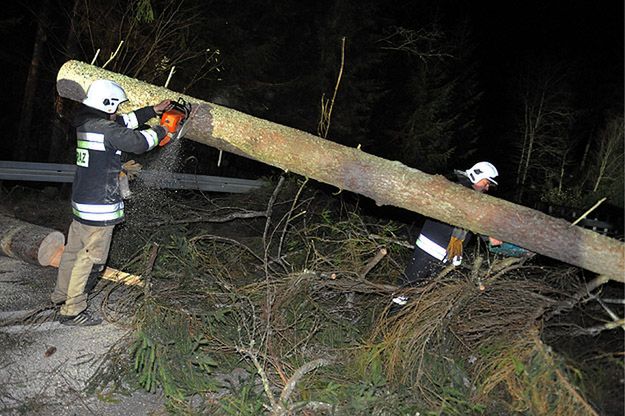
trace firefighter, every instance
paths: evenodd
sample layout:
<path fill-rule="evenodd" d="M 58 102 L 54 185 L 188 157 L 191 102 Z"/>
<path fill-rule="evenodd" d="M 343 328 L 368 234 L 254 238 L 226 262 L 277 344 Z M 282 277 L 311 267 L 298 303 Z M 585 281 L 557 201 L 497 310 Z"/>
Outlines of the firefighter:
<path fill-rule="evenodd" d="M 68 232 L 68 240 L 60 262 L 56 284 L 50 299 L 56 304 L 60 304 L 59 321 L 65 325 L 88 326 L 101 324 L 102 320 L 98 315 L 87 310 L 87 298 L 90 291 L 94 287 L 107 259 L 114 226 L 124 220 L 124 206 L 120 191 L 119 179 L 122 168 L 121 152 L 140 154 L 156 147 L 167 135 L 166 129 L 159 125 L 145 129 L 144 123 L 171 107 L 171 100 L 165 100 L 156 105 L 142 108 L 126 114 L 117 114 L 119 105 L 129 99 L 120 85 L 110 80 L 102 79 L 95 81 L 89 86 L 86 96 L 72 123 L 77 135 L 76 162 L 77 166 L 72 189 L 72 202 L 73 219 Z"/>
<path fill-rule="evenodd" d="M 417 239 L 412 257 L 401 279 L 402 286 L 414 286 L 435 275 L 451 262 L 456 266 L 461 265 L 463 245 L 470 240 L 470 233 L 463 229 L 431 219 L 426 219 L 421 229 L 420 234 Z M 476 164 L 466 171 L 455 171 L 459 183 L 478 192 L 485 193 L 493 186 L 497 186 L 495 179 L 498 175 L 498 171 L 491 163 L 483 161 Z M 393 297 L 393 304 L 400 306 L 406 305 L 408 298 L 403 295 Z M 491 245 L 499 245 L 502 241 L 489 237 Z"/>

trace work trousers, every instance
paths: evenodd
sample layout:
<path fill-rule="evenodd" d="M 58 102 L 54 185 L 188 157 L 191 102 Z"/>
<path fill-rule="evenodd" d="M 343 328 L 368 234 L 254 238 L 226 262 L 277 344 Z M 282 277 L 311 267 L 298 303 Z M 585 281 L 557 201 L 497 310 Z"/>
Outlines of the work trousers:
<path fill-rule="evenodd" d="M 89 226 L 74 220 L 69 227 L 68 240 L 61 258 L 55 289 L 51 296 L 52 301 L 57 304 L 62 303 L 60 315 L 76 316 L 87 308 L 87 297 L 89 292 L 96 284 L 100 273 L 103 269 L 108 256 L 114 225 L 106 226 Z"/>
<path fill-rule="evenodd" d="M 404 274 L 400 279 L 400 284 L 403 286 L 413 286 L 430 279 L 436 276 L 447 264 L 430 255 L 419 247 L 416 246 L 410 261 L 406 267 Z"/>

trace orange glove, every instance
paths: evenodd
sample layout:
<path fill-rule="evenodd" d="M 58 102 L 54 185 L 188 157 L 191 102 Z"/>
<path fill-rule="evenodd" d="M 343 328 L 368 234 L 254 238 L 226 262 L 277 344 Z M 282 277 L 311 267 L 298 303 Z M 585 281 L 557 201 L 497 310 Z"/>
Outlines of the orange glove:
<path fill-rule="evenodd" d="M 455 258 L 461 259 L 463 254 L 463 241 L 453 236 L 450 239 L 447 250 L 446 258 L 452 260 Z"/>
<path fill-rule="evenodd" d="M 457 227 L 453 229 L 447 249 L 446 248 L 447 253 L 445 259 L 447 260 L 451 260 L 454 265 L 457 266 L 461 264 L 463 252 L 463 244 L 467 234 L 467 231 L 461 228 Z"/>

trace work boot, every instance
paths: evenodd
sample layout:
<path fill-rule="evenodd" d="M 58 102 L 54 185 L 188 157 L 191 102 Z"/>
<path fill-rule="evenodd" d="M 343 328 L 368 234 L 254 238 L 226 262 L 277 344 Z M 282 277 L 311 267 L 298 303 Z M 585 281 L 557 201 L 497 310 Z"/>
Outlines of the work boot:
<path fill-rule="evenodd" d="M 400 306 L 402 306 L 406 305 L 409 299 L 407 296 L 403 295 L 397 295 L 399 296 L 395 296 L 392 300 L 393 304 Z"/>
<path fill-rule="evenodd" d="M 77 315 L 73 316 L 60 315 L 59 321 L 62 325 L 73 326 L 93 326 L 98 325 L 102 323 L 102 318 L 86 310 Z"/>
<path fill-rule="evenodd" d="M 389 309 L 389 315 L 393 315 L 397 313 L 402 310 L 407 303 L 408 303 L 409 299 L 407 296 L 403 295 L 398 295 L 393 297 L 392 301 L 391 306 Z"/>

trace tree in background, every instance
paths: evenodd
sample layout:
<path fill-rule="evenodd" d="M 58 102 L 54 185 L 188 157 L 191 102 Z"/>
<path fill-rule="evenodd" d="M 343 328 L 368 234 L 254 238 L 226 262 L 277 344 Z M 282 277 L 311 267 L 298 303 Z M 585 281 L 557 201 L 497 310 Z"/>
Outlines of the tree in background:
<path fill-rule="evenodd" d="M 202 36 L 204 23 L 199 2 L 176 0 L 155 0 L 113 1 L 101 2 L 93 0 L 77 2 L 78 6 L 69 17 L 81 51 L 80 56 L 74 58 L 93 62 L 110 70 L 157 84 L 165 84 L 172 67 L 176 67 L 177 73 L 172 82 L 179 91 L 186 92 L 202 79 L 215 75 L 220 63 L 220 52 Z"/>
<path fill-rule="evenodd" d="M 40 75 L 41 66 L 44 59 L 44 46 L 46 41 L 49 23 L 48 15 L 49 15 L 50 0 L 42 0 L 37 11 L 37 29 L 27 78 L 23 96 L 19 122 L 17 132 L 18 139 L 22 143 L 16 150 L 13 155 L 19 160 L 28 160 L 37 147 L 38 137 L 31 137 L 31 128 L 34 116 L 37 91 Z"/>
<path fill-rule="evenodd" d="M 465 25 L 447 35 L 435 25 L 430 29 L 418 29 L 395 28 L 383 41 L 387 50 L 403 53 L 408 65 L 408 79 L 403 85 L 404 89 L 395 99 L 401 103 L 397 118 L 400 124 L 391 137 L 391 142 L 395 151 L 392 155 L 407 164 L 429 173 L 441 173 L 461 164 L 472 154 L 479 131 L 475 122 L 477 104 L 481 95 L 478 89 L 475 69 L 471 56 L 470 37 Z"/>
<path fill-rule="evenodd" d="M 570 87 L 568 70 L 561 64 L 554 65 L 546 61 L 536 64 L 539 59 L 533 57 L 518 84 L 518 125 L 516 185 L 516 202 L 532 205 L 541 202 L 551 205 L 574 208 L 587 208 L 605 196 L 611 204 L 623 206 L 624 165 L 623 160 L 623 112 L 611 113 L 604 122 L 604 126 L 597 132 L 591 132 L 583 150 L 579 147 L 580 136 L 576 134 L 576 114 L 589 114 L 573 107 L 573 94 Z"/>
<path fill-rule="evenodd" d="M 592 159 L 592 164 L 588 171 L 589 175 L 587 182 L 588 186 L 597 197 L 607 197 L 610 202 L 620 207 L 623 207 L 624 189 L 625 185 L 624 181 L 624 144 L 625 140 L 624 133 L 625 126 L 623 113 L 618 114 L 613 114 L 608 117 L 604 127 L 599 133 L 596 141 Z"/>
<path fill-rule="evenodd" d="M 341 39 L 345 36 L 345 60 L 341 82 L 334 108 L 329 138 L 345 145 L 355 147 L 361 145 L 365 151 L 371 152 L 377 139 L 371 135 L 371 124 L 376 122 L 375 106 L 380 100 L 383 94 L 379 68 L 383 65 L 383 54 L 376 42 L 379 36 L 379 4 L 374 1 L 340 0 L 334 2 L 326 13 L 320 13 L 317 32 L 318 44 L 318 62 L 312 75 L 310 88 L 318 101 L 324 94 L 327 98 L 335 84 L 341 64 Z M 356 9 L 360 11 L 356 14 L 352 11 Z"/>
<path fill-rule="evenodd" d="M 570 153 L 574 145 L 569 139 L 569 129 L 574 115 L 570 104 L 571 93 L 566 80 L 566 73 L 560 67 L 547 64 L 541 66 L 535 64 L 525 70 L 519 82 L 519 111 L 518 119 L 519 135 L 516 144 L 518 151 L 516 178 L 517 202 L 523 202 L 529 189 L 532 197 L 542 194 L 552 194 L 554 188 L 562 190 L 566 175 L 564 171 L 569 164 Z"/>
<path fill-rule="evenodd" d="M 40 5 L 48 12 L 25 7 L 24 14 L 45 17 L 37 20 L 39 24 L 30 66 L 30 71 L 21 105 L 19 130 L 24 138 L 23 145 L 14 150 L 14 158 L 43 161 L 65 162 L 71 140 L 67 141 L 68 128 L 67 123 L 57 116 L 58 109 L 73 106 L 61 103 L 55 93 L 56 73 L 61 64 L 69 59 L 76 59 L 104 66 L 108 69 L 157 84 L 164 85 L 173 67 L 177 68 L 171 83 L 173 89 L 186 92 L 207 78 L 217 78 L 220 61 L 220 51 L 211 44 L 202 29 L 205 23 L 199 7 L 206 5 L 200 1 L 160 0 L 134 0 L 129 2 L 118 0 L 103 2 L 93 0 L 79 1 L 47 0 Z"/>

